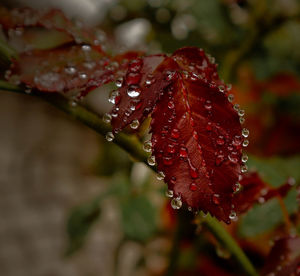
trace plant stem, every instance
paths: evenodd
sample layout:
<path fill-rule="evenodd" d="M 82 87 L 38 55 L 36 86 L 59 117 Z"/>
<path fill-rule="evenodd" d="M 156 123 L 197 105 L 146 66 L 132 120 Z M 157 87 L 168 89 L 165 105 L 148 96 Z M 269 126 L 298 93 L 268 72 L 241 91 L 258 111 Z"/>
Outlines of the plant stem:
<path fill-rule="evenodd" d="M 258 276 L 258 275 L 255 269 L 250 261 L 238 244 L 223 226 L 223 225 L 209 214 L 207 214 L 205 218 L 201 218 L 204 224 L 220 243 L 220 244 L 230 252 L 232 256 L 239 265 L 241 269 L 246 275 L 251 276 Z"/>

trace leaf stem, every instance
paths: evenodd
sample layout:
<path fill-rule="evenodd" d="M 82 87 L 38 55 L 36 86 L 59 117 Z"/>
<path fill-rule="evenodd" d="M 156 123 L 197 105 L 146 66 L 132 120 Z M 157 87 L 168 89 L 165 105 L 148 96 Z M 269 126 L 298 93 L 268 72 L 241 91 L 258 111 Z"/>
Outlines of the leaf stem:
<path fill-rule="evenodd" d="M 207 214 L 204 219 L 203 216 L 201 219 L 204 224 L 220 243 L 220 244 L 230 252 L 232 256 L 239 265 L 242 271 L 244 271 L 245 275 L 252 276 L 258 276 L 258 275 L 254 267 L 246 255 L 235 240 L 234 239 L 223 226 L 223 225 L 209 214 Z"/>

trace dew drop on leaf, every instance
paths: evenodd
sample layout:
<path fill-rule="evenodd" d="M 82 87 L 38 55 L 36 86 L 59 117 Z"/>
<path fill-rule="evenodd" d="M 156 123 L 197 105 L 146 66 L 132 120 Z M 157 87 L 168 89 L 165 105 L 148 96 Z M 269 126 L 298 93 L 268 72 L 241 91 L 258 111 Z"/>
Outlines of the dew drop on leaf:
<path fill-rule="evenodd" d="M 177 198 L 173 198 L 171 202 L 171 207 L 176 210 L 181 208 L 182 206 L 182 202 L 180 197 L 175 197 Z"/>
<path fill-rule="evenodd" d="M 165 174 L 161 171 L 160 170 L 157 174 L 157 179 L 159 180 L 163 180 L 165 178 Z"/>
<path fill-rule="evenodd" d="M 238 193 L 241 189 L 242 185 L 241 187 L 241 184 L 238 182 L 234 184 L 233 189 L 234 193 Z"/>
<path fill-rule="evenodd" d="M 138 86 L 132 85 L 128 87 L 127 92 L 128 96 L 132 98 L 135 98 L 139 96 L 141 92 L 141 90 Z"/>
<path fill-rule="evenodd" d="M 224 142 L 224 137 L 223 136 L 219 136 L 216 141 L 217 144 L 220 145 L 224 145 L 225 141 Z"/>
<path fill-rule="evenodd" d="M 196 183 L 192 182 L 189 187 L 190 191 L 196 191 L 197 189 L 197 187 Z"/>
<path fill-rule="evenodd" d="M 245 115 L 245 111 L 241 109 L 238 111 L 238 115 L 240 116 L 244 116 Z"/>
<path fill-rule="evenodd" d="M 220 203 L 220 195 L 218 194 L 213 194 L 212 196 L 212 200 L 214 204 L 219 205 Z"/>
<path fill-rule="evenodd" d="M 248 171 L 248 169 L 247 165 L 242 165 L 241 168 L 241 172 L 244 173 Z"/>
<path fill-rule="evenodd" d="M 243 163 L 247 162 L 248 160 L 248 158 L 247 154 L 243 154 L 241 160 Z"/>
<path fill-rule="evenodd" d="M 167 189 L 165 193 L 166 197 L 172 198 L 174 194 L 173 191 L 168 189 L 168 191 Z"/>
<path fill-rule="evenodd" d="M 106 123 L 110 123 L 112 118 L 112 116 L 110 114 L 106 113 L 103 115 L 103 121 Z"/>
<path fill-rule="evenodd" d="M 156 162 L 155 164 L 155 157 L 153 156 L 149 156 L 151 157 L 148 157 L 147 161 L 150 166 L 155 166 Z"/>
<path fill-rule="evenodd" d="M 233 94 L 229 94 L 228 96 L 228 100 L 229 102 L 233 102 L 234 98 L 234 95 Z"/>
<path fill-rule="evenodd" d="M 188 156 L 186 147 L 184 147 L 182 146 L 179 151 L 179 156 L 182 158 L 186 158 Z"/>
<path fill-rule="evenodd" d="M 229 219 L 233 220 L 234 221 L 238 220 L 237 219 L 237 215 L 235 211 L 231 211 L 231 213 L 229 215 Z"/>
<path fill-rule="evenodd" d="M 144 151 L 149 152 L 153 151 L 152 150 L 152 145 L 151 141 L 145 141 L 143 147 Z"/>
<path fill-rule="evenodd" d="M 249 136 L 249 130 L 245 128 L 243 128 L 242 132 L 242 136 L 246 138 Z"/>
<path fill-rule="evenodd" d="M 112 142 L 114 138 L 114 134 L 112 132 L 108 132 L 106 135 L 106 139 L 108 142 Z"/>
<path fill-rule="evenodd" d="M 247 147 L 249 144 L 249 140 L 244 140 L 243 143 L 243 147 Z"/>
<path fill-rule="evenodd" d="M 133 129 L 137 129 L 138 128 L 140 124 L 138 120 L 136 119 L 132 121 L 130 125 L 131 128 Z"/>

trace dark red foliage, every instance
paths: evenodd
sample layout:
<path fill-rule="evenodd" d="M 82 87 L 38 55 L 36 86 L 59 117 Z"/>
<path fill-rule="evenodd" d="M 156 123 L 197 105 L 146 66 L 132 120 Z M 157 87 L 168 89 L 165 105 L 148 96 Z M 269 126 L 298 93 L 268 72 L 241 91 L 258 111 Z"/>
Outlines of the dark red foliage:
<path fill-rule="evenodd" d="M 275 243 L 266 261 L 261 273 L 262 276 L 268 275 L 279 276 L 300 276 L 300 238 L 296 236 L 289 236 L 275 241 Z"/>
<path fill-rule="evenodd" d="M 9 77 L 14 80 L 18 77 L 21 83 L 43 92 L 69 92 L 73 96 L 76 91 L 76 97 L 83 97 L 91 90 L 114 80 L 119 88 L 112 93 L 110 100 L 115 104 L 112 113 L 112 126 L 115 133 L 134 122 L 134 130 L 149 115 L 151 115 L 152 150 L 157 164 L 158 171 L 163 172 L 169 189 L 173 191 L 174 201 L 180 205 L 184 203 L 193 210 L 203 210 L 228 223 L 239 212 L 240 204 L 235 198 L 234 192 L 242 170 L 246 170 L 242 162 L 242 145 L 249 132 L 242 129 L 239 119 L 238 111 L 228 99 L 229 88 L 220 80 L 213 60 L 205 55 L 204 51 L 195 47 L 181 48 L 169 57 L 164 55 L 143 56 L 139 51 L 113 56 L 103 52 L 95 41 L 92 33 L 77 27 L 56 10 L 45 14 L 36 14 L 28 23 L 28 14 L 31 15 L 31 10 L 15 10 L 6 14 L 6 10 L 0 9 L 3 17 L 0 21 L 5 29 L 29 26 L 40 26 L 66 32 L 75 40 L 59 48 L 48 50 L 32 50 L 21 53 L 19 59 L 13 61 Z M 12 19 L 12 13 L 18 14 Z"/>
<path fill-rule="evenodd" d="M 25 27 L 42 27 L 48 29 L 53 29 L 69 34 L 78 43 L 83 43 L 83 42 L 92 44 L 97 45 L 100 43 L 97 39 L 97 37 L 94 32 L 72 23 L 61 11 L 57 10 L 52 10 L 46 13 L 38 12 L 29 8 L 15 9 L 9 10 L 2 6 L 0 6 L 0 23 L 2 26 L 4 31 L 8 32 L 9 30 L 13 30 L 17 29 L 21 30 Z"/>
<path fill-rule="evenodd" d="M 234 203 L 238 208 L 239 213 L 245 212 L 252 207 L 255 202 L 263 203 L 268 200 L 275 197 L 281 197 L 281 198 L 285 197 L 288 192 L 292 187 L 294 183 L 291 179 L 288 179 L 286 183 L 277 188 L 273 188 L 268 184 L 264 182 L 256 172 L 252 172 L 244 175 L 240 181 L 240 192 L 237 192 L 234 198 Z"/>

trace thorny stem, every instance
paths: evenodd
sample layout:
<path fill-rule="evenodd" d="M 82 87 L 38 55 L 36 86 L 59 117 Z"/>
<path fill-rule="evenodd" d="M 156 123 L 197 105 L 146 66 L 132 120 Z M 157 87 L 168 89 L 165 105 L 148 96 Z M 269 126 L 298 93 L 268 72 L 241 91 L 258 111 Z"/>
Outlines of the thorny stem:
<path fill-rule="evenodd" d="M 30 95 L 36 96 L 48 102 L 68 114 L 73 118 L 79 121 L 104 136 L 112 129 L 110 125 L 106 123 L 94 113 L 79 105 L 75 106 L 70 105 L 69 101 L 61 95 L 54 93 L 31 93 Z M 210 216 L 206 216 L 205 223 L 212 233 L 226 249 L 230 252 L 246 275 L 253 276 L 257 276 L 255 269 L 243 251 L 236 242 L 217 219 Z M 132 156 L 135 159 L 143 162 L 155 172 L 156 168 L 148 165 L 147 162 L 148 154 L 143 149 L 143 147 L 136 135 L 130 135 L 120 132 L 122 133 L 117 134 L 113 142 L 119 146 Z M 16 55 L 12 49 L 4 43 L 0 41 L 0 58 L 9 60 Z M 0 80 L 0 90 L 9 91 L 23 94 L 27 94 L 19 87 Z M 177 256 L 173 255 L 174 252 L 171 252 L 171 258 L 176 258 L 171 261 L 170 266 L 167 273 L 171 273 L 176 268 Z M 178 236 L 182 232 L 178 230 Z M 179 237 L 175 239 L 179 241 Z M 176 248 L 177 244 L 173 247 Z"/>

